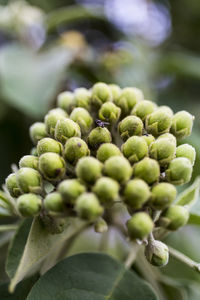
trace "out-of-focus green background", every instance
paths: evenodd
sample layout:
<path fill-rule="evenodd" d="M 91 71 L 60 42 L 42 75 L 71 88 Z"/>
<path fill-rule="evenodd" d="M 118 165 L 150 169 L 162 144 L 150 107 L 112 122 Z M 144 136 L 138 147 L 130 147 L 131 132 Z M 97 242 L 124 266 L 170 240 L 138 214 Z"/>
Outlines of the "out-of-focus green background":
<path fill-rule="evenodd" d="M 59 92 L 67 89 L 72 90 L 80 86 L 91 87 L 95 81 L 104 81 L 110 83 L 118 83 L 121 87 L 128 86 L 136 86 L 142 88 L 146 99 L 154 100 L 159 104 L 169 105 L 174 111 L 186 109 L 195 116 L 195 125 L 192 136 L 188 140 L 197 149 L 197 160 L 194 170 L 193 179 L 199 174 L 200 152 L 200 11 L 200 0 L 181 1 L 171 0 L 155 1 L 149 0 L 49 0 L 12 1 L 0 0 L 0 184 L 4 183 L 4 179 L 10 172 L 11 163 L 18 163 L 20 157 L 30 152 L 31 146 L 28 129 L 31 123 L 37 120 L 42 120 L 45 113 L 55 104 L 56 96 Z M 200 229 L 187 227 L 170 237 L 169 242 L 195 259 L 200 261 Z M 196 287 L 200 282 L 200 276 L 182 266 L 172 261 L 164 272 L 180 279 L 177 284 L 184 287 L 192 300 L 200 299 L 200 293 Z M 172 293 L 171 299 L 178 299 L 176 292 L 166 286 L 167 293 Z M 186 284 L 186 278 L 192 280 L 192 284 Z"/>

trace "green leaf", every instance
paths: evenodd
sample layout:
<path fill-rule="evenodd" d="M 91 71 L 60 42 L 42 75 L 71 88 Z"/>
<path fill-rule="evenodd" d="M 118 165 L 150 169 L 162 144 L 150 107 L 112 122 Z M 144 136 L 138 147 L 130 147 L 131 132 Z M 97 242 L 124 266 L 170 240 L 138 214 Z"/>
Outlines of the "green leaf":
<path fill-rule="evenodd" d="M 195 213 L 190 213 L 190 216 L 187 224 L 190 225 L 198 225 L 199 227 L 200 223 L 200 215 L 194 214 Z"/>
<path fill-rule="evenodd" d="M 120 263 L 109 256 L 104 254 L 85 253 L 72 256 L 60 262 L 37 281 L 27 298 L 27 300 L 93 300 L 132 300 L 136 299 L 145 300 L 155 300 L 157 298 L 152 288 L 144 281 L 139 278 L 135 273 L 128 270 Z"/>
<path fill-rule="evenodd" d="M 185 190 L 178 196 L 176 204 L 179 205 L 185 206 L 186 205 L 190 208 L 196 203 L 199 198 L 200 181 L 200 177 L 197 177 L 193 184 Z"/>

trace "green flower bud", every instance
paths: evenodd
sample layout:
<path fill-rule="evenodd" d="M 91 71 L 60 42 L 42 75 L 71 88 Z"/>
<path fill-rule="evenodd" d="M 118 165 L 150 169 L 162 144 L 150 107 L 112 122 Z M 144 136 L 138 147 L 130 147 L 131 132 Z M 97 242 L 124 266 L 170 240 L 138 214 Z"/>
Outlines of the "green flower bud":
<path fill-rule="evenodd" d="M 147 116 L 146 121 L 146 128 L 147 132 L 155 136 L 158 136 L 164 133 L 165 133 L 169 132 L 172 122 L 172 118 L 170 114 L 164 110 L 162 109 L 157 109 L 156 111 L 151 114 Z"/>
<path fill-rule="evenodd" d="M 88 110 L 90 109 L 91 97 L 91 91 L 90 91 L 85 88 L 78 88 L 74 91 L 75 95 L 75 102 L 77 107 L 82 107 Z"/>
<path fill-rule="evenodd" d="M 104 219 L 103 218 L 99 218 L 96 222 L 94 227 L 95 231 L 95 232 L 99 233 L 103 233 L 108 231 L 108 225 Z"/>
<path fill-rule="evenodd" d="M 101 177 L 102 167 L 102 165 L 96 158 L 92 157 L 82 157 L 78 162 L 76 168 L 76 173 L 78 178 L 89 184 L 90 184 L 94 183 L 97 179 Z"/>
<path fill-rule="evenodd" d="M 111 123 L 116 122 L 119 118 L 121 113 L 121 109 L 114 104 L 115 103 L 109 102 L 105 102 L 101 107 L 99 111 L 99 118 L 104 121 L 107 121 Z"/>
<path fill-rule="evenodd" d="M 144 100 L 136 104 L 132 111 L 131 112 L 132 115 L 137 115 L 135 116 L 139 117 L 143 122 L 149 114 L 153 113 L 156 109 L 156 104 L 151 101 L 147 100 Z"/>
<path fill-rule="evenodd" d="M 180 111 L 173 116 L 172 120 L 171 133 L 177 137 L 175 138 L 181 139 L 185 138 L 191 134 L 193 125 L 194 116 L 193 116 L 189 113 L 185 111 Z"/>
<path fill-rule="evenodd" d="M 100 204 L 97 197 L 92 193 L 84 193 L 78 197 L 75 208 L 76 211 L 78 216 L 83 219 L 85 219 L 89 221 L 93 221 L 95 220 L 103 214 L 103 208 Z"/>
<path fill-rule="evenodd" d="M 121 93 L 121 89 L 118 85 L 114 84 L 109 84 L 109 86 L 112 96 L 113 101 L 114 101 L 119 98 L 119 97 Z"/>
<path fill-rule="evenodd" d="M 99 148 L 99 146 L 103 143 L 110 143 L 112 140 L 111 134 L 108 129 L 104 127 L 105 128 L 99 127 L 95 127 L 90 133 L 88 137 L 88 143 L 91 148 L 91 149 L 95 150 Z"/>
<path fill-rule="evenodd" d="M 195 148 L 188 144 L 181 144 L 183 145 L 178 146 L 176 150 L 176 157 L 184 157 L 190 160 L 190 161 L 193 167 L 196 157 L 196 152 Z"/>
<path fill-rule="evenodd" d="M 187 209 L 185 207 L 177 205 L 173 205 L 166 209 L 162 214 L 159 220 L 158 219 L 158 224 L 163 227 L 164 227 L 169 230 L 174 231 L 187 224 L 189 217 L 189 213 Z"/>
<path fill-rule="evenodd" d="M 122 146 L 122 148 L 121 148 L 124 155 L 131 163 L 133 163 L 137 162 L 142 159 L 146 156 L 148 155 L 148 146 L 144 138 L 143 137 L 135 136 L 131 136 Z"/>
<path fill-rule="evenodd" d="M 106 177 L 101 177 L 101 178 L 97 180 L 92 190 L 97 196 L 101 203 L 104 204 L 110 205 L 111 204 L 118 198 L 119 188 L 119 184 L 114 180 L 110 178 Z"/>
<path fill-rule="evenodd" d="M 45 124 L 47 133 L 53 137 L 54 137 L 55 128 L 58 121 L 59 120 L 66 118 L 67 116 L 66 112 L 62 109 L 61 108 L 57 108 L 49 111 L 47 115 L 46 114 L 44 121 L 45 119 Z"/>
<path fill-rule="evenodd" d="M 41 198 L 37 195 L 30 193 L 22 195 L 17 199 L 17 207 L 22 216 L 26 217 L 37 216 L 40 212 L 42 204 L 42 202 Z"/>
<path fill-rule="evenodd" d="M 37 147 L 33 147 L 30 152 L 30 155 L 34 156 L 38 156 L 37 149 Z"/>
<path fill-rule="evenodd" d="M 135 116 L 129 116 L 125 118 L 120 122 L 118 127 L 119 131 L 120 134 L 123 140 L 125 140 L 134 135 L 142 136 L 143 127 L 143 123 L 140 118 L 139 118 Z"/>
<path fill-rule="evenodd" d="M 6 179 L 5 184 L 6 182 L 6 186 L 11 196 L 15 198 L 21 195 L 21 192 L 17 182 L 16 174 L 15 173 L 11 173 Z"/>
<path fill-rule="evenodd" d="M 36 145 L 38 141 L 47 136 L 46 127 L 44 123 L 40 122 L 38 122 L 34 123 L 30 128 L 29 131 L 30 137 L 33 143 Z"/>
<path fill-rule="evenodd" d="M 132 169 L 130 164 L 128 160 L 122 156 L 113 156 L 106 160 L 104 167 L 104 174 L 112 178 L 121 183 L 123 183 L 129 180 L 132 174 Z"/>
<path fill-rule="evenodd" d="M 86 189 L 85 186 L 80 183 L 77 179 L 68 179 L 63 181 L 59 184 L 58 189 L 59 193 L 61 194 L 63 199 L 65 203 L 73 205 L 78 197 L 83 193 L 87 190 Z"/>
<path fill-rule="evenodd" d="M 56 181 L 62 179 L 65 174 L 66 170 L 66 167 L 64 159 L 56 153 L 50 152 L 49 153 L 45 153 L 40 156 L 39 159 L 39 169 L 45 179 L 52 181 Z"/>
<path fill-rule="evenodd" d="M 142 207 L 147 201 L 150 197 L 150 193 L 149 186 L 143 180 L 139 179 L 134 179 L 132 180 L 131 180 L 127 183 L 123 194 L 124 200 L 129 207 L 133 209 L 141 209 Z"/>
<path fill-rule="evenodd" d="M 167 138 L 161 138 L 163 139 L 158 139 L 150 145 L 149 149 L 149 153 L 150 157 L 158 161 L 160 165 L 164 167 L 170 163 L 171 160 L 175 158 L 176 150 L 176 146 L 174 142 Z"/>
<path fill-rule="evenodd" d="M 172 118 L 173 114 L 174 114 L 172 109 L 168 106 L 161 106 L 158 108 L 164 111 L 170 115 Z"/>
<path fill-rule="evenodd" d="M 146 157 L 135 165 L 134 164 L 133 172 L 134 176 L 142 179 L 148 183 L 148 184 L 152 184 L 157 181 L 158 181 L 160 174 L 160 170 L 158 162 L 156 160 Z"/>
<path fill-rule="evenodd" d="M 154 136 L 150 134 L 145 134 L 147 135 L 143 135 L 143 138 L 146 142 L 148 146 L 148 148 L 151 144 L 151 143 L 155 141 L 155 137 Z"/>
<path fill-rule="evenodd" d="M 44 208 L 48 211 L 52 212 L 59 213 L 64 211 L 64 203 L 61 194 L 58 192 L 52 192 L 47 195 L 44 200 Z"/>
<path fill-rule="evenodd" d="M 157 138 L 158 140 L 163 139 L 168 139 L 169 140 L 176 145 L 177 145 L 177 141 L 175 136 L 170 133 L 166 133 L 161 135 Z"/>
<path fill-rule="evenodd" d="M 56 125 L 55 130 L 55 138 L 62 143 L 65 144 L 68 139 L 72 137 L 81 137 L 81 131 L 79 125 L 72 120 L 70 119 L 64 118 L 66 119 L 59 120 Z"/>
<path fill-rule="evenodd" d="M 166 244 L 162 243 L 162 242 L 157 240 L 153 240 L 150 244 L 149 242 L 145 249 L 145 255 L 149 263 L 150 263 L 155 266 L 159 267 L 163 267 L 164 266 L 168 263 L 169 257 L 169 250 Z"/>
<path fill-rule="evenodd" d="M 39 156 L 45 153 L 50 152 L 56 153 L 58 154 L 62 154 L 63 150 L 63 148 L 62 144 L 51 138 L 44 138 L 40 140 L 37 145 L 37 152 Z"/>
<path fill-rule="evenodd" d="M 190 181 L 192 175 L 192 171 L 193 169 L 190 161 L 189 160 L 189 159 L 183 157 L 179 157 L 174 159 L 170 162 L 168 169 L 166 171 L 166 177 L 167 181 L 175 185 L 182 185 Z"/>
<path fill-rule="evenodd" d="M 80 158 L 86 156 L 90 155 L 90 152 L 87 145 L 83 139 L 76 137 L 72 137 L 66 142 L 64 150 L 64 156 L 65 160 L 69 162 L 70 164 L 75 165 Z"/>
<path fill-rule="evenodd" d="M 18 185 L 20 189 L 23 193 L 31 193 L 40 194 L 42 191 L 42 179 L 38 171 L 34 169 L 26 167 L 18 170 L 16 174 L 17 180 Z"/>
<path fill-rule="evenodd" d="M 175 187 L 171 184 L 163 182 L 156 185 L 152 188 L 152 194 L 150 203 L 152 207 L 156 209 L 157 210 L 162 210 L 171 205 L 171 204 L 176 198 L 177 192 Z"/>
<path fill-rule="evenodd" d="M 21 168 L 25 167 L 32 168 L 37 170 L 38 168 L 38 157 L 33 155 L 27 155 L 23 157 L 22 157 L 19 162 L 19 167 Z"/>
<path fill-rule="evenodd" d="M 130 112 L 133 108 L 139 101 L 143 99 L 143 96 L 142 91 L 136 88 L 132 87 L 127 87 L 122 90 L 120 95 L 118 98 L 114 99 L 115 104 L 120 107 L 123 115 L 126 115 L 130 113 Z"/>
<path fill-rule="evenodd" d="M 110 88 L 107 84 L 100 82 L 94 85 L 92 89 L 92 102 L 96 105 L 100 106 L 104 103 L 110 101 L 112 101 L 112 94 Z"/>
<path fill-rule="evenodd" d="M 133 240 L 138 239 L 142 240 L 148 236 L 152 231 L 154 226 L 154 224 L 152 220 L 148 214 L 144 212 L 139 212 L 137 213 L 136 213 L 127 221 L 126 226 L 127 224 L 128 233 L 131 239 Z"/>
<path fill-rule="evenodd" d="M 78 107 L 74 109 L 70 115 L 70 119 L 71 119 L 79 125 L 81 129 L 82 133 L 84 133 L 88 132 L 92 125 L 93 121 L 93 120 L 88 111 L 85 109 L 81 107 Z"/>
<path fill-rule="evenodd" d="M 122 154 L 119 148 L 115 145 L 111 143 L 103 143 L 99 148 L 97 152 L 97 159 L 101 161 L 102 162 L 104 162 L 109 158 L 113 156 L 121 156 Z"/>
<path fill-rule="evenodd" d="M 71 112 L 76 105 L 75 98 L 74 99 L 74 94 L 72 92 L 66 91 L 61 93 L 60 93 L 57 98 L 57 106 L 62 109 L 68 113 L 72 113 Z"/>

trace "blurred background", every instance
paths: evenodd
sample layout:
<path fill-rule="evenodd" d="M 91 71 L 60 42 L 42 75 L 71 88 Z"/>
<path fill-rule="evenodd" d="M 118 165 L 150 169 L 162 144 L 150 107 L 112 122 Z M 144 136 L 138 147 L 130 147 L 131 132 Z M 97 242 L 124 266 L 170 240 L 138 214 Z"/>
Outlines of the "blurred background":
<path fill-rule="evenodd" d="M 0 0 L 0 184 L 2 185 L 6 176 L 10 173 L 10 167 L 13 162 L 17 164 L 21 156 L 29 153 L 32 146 L 29 137 L 28 127 L 35 121 L 42 120 L 44 115 L 55 103 L 57 94 L 64 90 L 73 90 L 78 86 L 90 87 L 97 81 L 104 81 L 108 83 L 118 83 L 121 87 L 128 86 L 136 86 L 143 89 L 146 99 L 154 100 L 160 105 L 165 104 L 170 106 L 174 111 L 185 109 L 196 116 L 195 125 L 192 136 L 187 140 L 197 149 L 197 160 L 194 170 L 193 179 L 199 174 L 200 152 L 200 38 L 200 0 L 181 1 L 171 0 L 78 0 L 44 0 L 12 1 Z M 163 286 L 170 299 L 185 299 L 196 300 L 200 299 L 200 276 L 177 262 L 171 260 L 170 265 L 163 270 L 166 276 L 176 277 L 176 281 L 169 279 Z M 191 229 L 189 226 L 173 235 L 167 241 L 194 259 L 200 262 L 200 228 Z"/>

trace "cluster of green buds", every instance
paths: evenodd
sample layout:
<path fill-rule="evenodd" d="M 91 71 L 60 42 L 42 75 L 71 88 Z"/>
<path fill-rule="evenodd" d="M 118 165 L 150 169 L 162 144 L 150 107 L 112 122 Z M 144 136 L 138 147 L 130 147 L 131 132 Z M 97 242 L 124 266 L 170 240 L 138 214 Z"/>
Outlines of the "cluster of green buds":
<path fill-rule="evenodd" d="M 55 219 L 73 216 L 83 219 L 94 225 L 95 231 L 101 233 L 107 230 L 112 221 L 112 207 L 119 202 L 126 207 L 130 217 L 125 224 L 127 234 L 131 240 L 143 242 L 147 244 L 145 252 L 148 261 L 154 265 L 161 266 L 166 265 L 168 258 L 168 248 L 163 243 L 152 238 L 154 231 L 160 228 L 169 231 L 176 230 L 187 223 L 189 214 L 186 208 L 175 204 L 176 194 L 176 185 L 183 185 L 190 181 L 195 160 L 195 149 L 187 144 L 177 145 L 177 141 L 190 135 L 193 124 L 193 116 L 184 110 L 174 114 L 170 108 L 166 106 L 159 107 L 150 100 L 145 100 L 142 91 L 134 87 L 121 88 L 113 84 L 97 83 L 89 90 L 80 87 L 73 92 L 66 91 L 58 95 L 57 107 L 49 111 L 42 122 L 37 122 L 30 127 L 30 136 L 35 147 L 31 155 L 24 156 L 19 163 L 19 169 L 6 178 L 6 187 L 11 197 L 15 199 L 18 212 L 22 217 L 38 216 L 42 217 L 49 216 Z"/>

